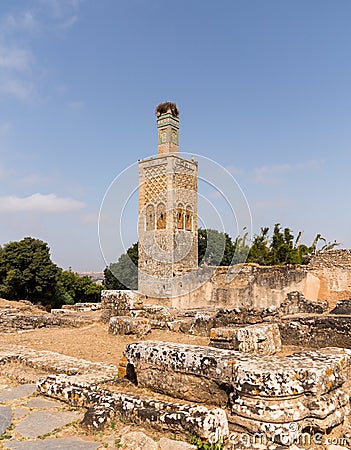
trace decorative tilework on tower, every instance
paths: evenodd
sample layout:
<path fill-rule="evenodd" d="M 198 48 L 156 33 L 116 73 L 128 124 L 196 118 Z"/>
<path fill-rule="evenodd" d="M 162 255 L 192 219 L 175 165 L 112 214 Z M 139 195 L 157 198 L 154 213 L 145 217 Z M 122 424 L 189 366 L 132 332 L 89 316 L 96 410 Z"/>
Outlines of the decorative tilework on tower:
<path fill-rule="evenodd" d="M 178 270 L 187 268 L 191 269 L 197 267 L 197 244 L 198 210 L 197 189 L 198 171 L 197 162 L 188 160 L 178 155 L 179 148 L 178 144 L 179 114 L 177 106 L 173 103 L 168 102 L 160 105 L 156 108 L 158 135 L 158 156 L 144 160 L 139 162 L 139 210 L 138 227 L 139 249 L 139 271 L 138 288 L 140 292 L 152 297 L 173 297 L 176 287 Z"/>

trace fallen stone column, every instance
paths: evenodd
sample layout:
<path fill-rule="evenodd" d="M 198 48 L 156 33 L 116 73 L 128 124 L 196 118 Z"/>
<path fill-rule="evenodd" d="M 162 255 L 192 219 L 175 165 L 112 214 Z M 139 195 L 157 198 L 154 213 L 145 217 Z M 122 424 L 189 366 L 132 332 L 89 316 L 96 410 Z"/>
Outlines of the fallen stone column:
<path fill-rule="evenodd" d="M 83 420 L 83 425 L 96 430 L 100 429 L 118 413 L 126 420 L 138 423 L 148 423 L 161 429 L 165 429 L 191 432 L 204 439 L 208 439 L 215 434 L 219 437 L 225 437 L 229 434 L 227 418 L 225 411 L 219 408 L 209 409 L 203 406 L 180 404 L 145 399 L 135 396 L 112 392 L 93 387 L 85 383 L 74 384 L 69 376 L 60 375 L 48 377 L 39 381 L 38 390 L 45 395 L 65 401 L 74 406 L 83 406 L 89 408 Z"/>

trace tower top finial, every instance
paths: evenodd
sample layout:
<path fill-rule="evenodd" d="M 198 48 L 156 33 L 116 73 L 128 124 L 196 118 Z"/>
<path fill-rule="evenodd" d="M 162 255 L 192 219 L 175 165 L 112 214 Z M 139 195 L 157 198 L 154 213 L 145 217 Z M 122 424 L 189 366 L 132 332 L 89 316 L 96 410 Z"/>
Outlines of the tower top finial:
<path fill-rule="evenodd" d="M 178 108 L 176 104 L 172 102 L 166 102 L 159 104 L 156 108 L 155 113 L 158 118 L 160 115 L 169 113 L 173 116 L 177 118 L 179 118 L 179 112 Z"/>

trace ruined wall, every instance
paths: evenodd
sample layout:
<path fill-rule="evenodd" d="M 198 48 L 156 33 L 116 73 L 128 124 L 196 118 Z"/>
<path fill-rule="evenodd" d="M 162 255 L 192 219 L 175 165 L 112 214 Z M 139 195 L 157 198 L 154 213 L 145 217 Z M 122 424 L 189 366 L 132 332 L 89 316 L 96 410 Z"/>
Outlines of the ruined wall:
<path fill-rule="evenodd" d="M 167 299 L 147 298 L 148 302 L 184 309 L 205 308 L 227 308 L 246 307 L 262 309 L 281 305 L 289 292 L 298 291 L 302 293 L 307 300 L 328 300 L 330 307 L 334 307 L 338 300 L 351 298 L 351 250 L 332 250 L 315 255 L 308 265 L 294 266 L 281 266 L 263 267 L 253 264 L 243 264 L 238 271 L 238 266 L 229 267 L 218 267 L 214 273 L 206 278 L 207 279 L 201 287 L 187 294 Z M 203 276 L 200 272 L 196 277 Z M 204 268 L 204 273 L 210 268 Z"/>
<path fill-rule="evenodd" d="M 347 299 L 351 297 L 351 249 L 342 249 L 340 250 L 332 250 L 317 254 L 311 261 L 308 266 L 309 272 L 318 278 L 320 282 L 320 286 L 317 299 L 321 300 L 328 300 L 330 306 L 334 307 L 338 300 Z"/>

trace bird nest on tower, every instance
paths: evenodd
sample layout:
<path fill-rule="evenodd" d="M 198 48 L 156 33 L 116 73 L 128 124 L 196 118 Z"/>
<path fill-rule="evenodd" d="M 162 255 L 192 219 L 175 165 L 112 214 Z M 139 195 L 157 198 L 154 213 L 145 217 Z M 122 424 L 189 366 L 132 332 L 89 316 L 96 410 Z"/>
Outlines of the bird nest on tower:
<path fill-rule="evenodd" d="M 155 113 L 157 117 L 158 117 L 163 114 L 170 113 L 175 117 L 179 118 L 179 111 L 176 104 L 171 102 L 166 102 L 159 104 L 156 108 Z"/>

